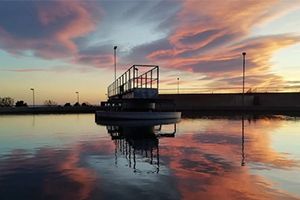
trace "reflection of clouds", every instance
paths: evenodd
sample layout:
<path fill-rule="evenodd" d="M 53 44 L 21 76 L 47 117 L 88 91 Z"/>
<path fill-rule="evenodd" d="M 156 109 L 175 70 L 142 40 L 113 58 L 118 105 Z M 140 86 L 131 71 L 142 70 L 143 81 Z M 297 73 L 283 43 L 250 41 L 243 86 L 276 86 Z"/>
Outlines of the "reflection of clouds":
<path fill-rule="evenodd" d="M 49 148 L 51 147 L 36 148 L 34 153 L 20 149 L 13 150 L 8 154 L 1 156 L 0 165 L 0 200 L 5 195 L 17 199 L 42 199 L 46 197 L 56 199 L 81 199 L 102 197 L 106 199 L 113 199 L 126 197 L 131 199 L 135 198 L 139 199 L 146 196 L 153 199 L 159 197 L 167 199 L 189 199 L 297 199 L 293 195 L 279 189 L 276 182 L 266 179 L 266 170 L 273 176 L 277 171 L 287 172 L 293 168 L 298 167 L 298 163 L 283 153 L 277 151 L 272 148 L 271 133 L 286 125 L 284 119 L 277 117 L 271 119 L 267 118 L 245 121 L 245 166 L 241 167 L 242 154 L 241 145 L 242 130 L 240 118 L 226 119 L 207 119 L 183 120 L 180 124 L 180 131 L 175 138 L 163 138 L 152 146 L 146 144 L 146 148 L 140 148 L 142 143 L 136 141 L 128 140 L 128 145 L 132 145 L 131 150 L 135 148 L 141 159 L 138 168 L 143 169 L 148 169 L 151 155 L 145 156 L 147 149 L 159 147 L 160 173 L 140 173 L 136 174 L 127 166 L 129 158 L 125 141 L 123 147 L 117 150 L 123 152 L 118 161 L 118 168 L 114 167 L 116 146 L 107 133 L 103 129 L 104 136 L 90 137 L 91 129 L 85 128 L 86 132 L 82 132 L 80 140 L 73 141 L 71 145 L 62 144 L 65 147 Z M 293 174 L 283 178 L 284 173 L 277 173 L 276 177 L 290 181 L 295 185 L 299 183 L 293 179 Z M 280 188 L 289 187 L 285 182 Z M 68 121 L 64 126 L 68 127 L 72 123 Z M 66 129 L 64 133 L 72 133 Z M 74 133 L 71 137 L 79 137 Z M 48 128 L 52 133 L 54 129 Z M 144 154 L 140 154 L 142 149 Z"/>
<path fill-rule="evenodd" d="M 261 170 L 268 169 L 277 169 L 288 170 L 293 168 L 299 166 L 298 162 L 289 158 L 283 153 L 273 150 L 269 134 L 284 123 L 278 120 L 263 119 L 255 121 L 255 125 L 245 122 L 245 158 L 246 166 L 241 167 L 241 143 L 242 132 L 241 121 L 237 120 L 203 120 L 183 121 L 181 128 L 185 134 L 178 134 L 176 140 L 170 140 L 167 146 L 162 147 L 160 152 L 162 157 L 170 157 L 170 168 L 174 170 L 174 174 L 178 180 L 177 184 L 185 199 L 197 199 L 201 197 L 205 199 L 283 199 L 297 199 L 291 194 L 272 187 L 277 184 L 259 175 L 253 175 L 251 171 L 258 166 Z"/>
<path fill-rule="evenodd" d="M 1 172 L 0 175 L 0 200 L 4 197 L 8 197 L 11 199 L 41 199 L 45 198 L 62 199 L 84 199 L 88 198 L 95 187 L 96 175 L 93 171 L 85 167 L 86 164 L 84 158 L 85 155 L 91 155 L 108 154 L 113 150 L 110 141 L 101 141 L 102 145 L 95 141 L 94 143 L 88 143 L 76 145 L 71 149 L 58 149 L 46 148 L 38 149 L 33 155 L 23 150 L 14 150 L 10 155 L 6 155 L 1 162 L 0 167 Z"/>
<path fill-rule="evenodd" d="M 9 158 L 3 161 L 1 172 L 1 194 L 2 198 L 6 196 L 12 199 L 18 199 L 22 198 L 33 199 L 40 199 L 48 197 L 63 199 L 83 199 L 87 197 L 92 187 L 91 187 L 94 180 L 92 172 L 84 168 L 77 167 L 76 164 L 78 161 L 78 156 L 72 152 L 65 151 L 61 152 L 56 152 L 51 149 L 41 149 L 32 157 L 22 157 L 22 154 L 16 155 L 12 158 Z"/>

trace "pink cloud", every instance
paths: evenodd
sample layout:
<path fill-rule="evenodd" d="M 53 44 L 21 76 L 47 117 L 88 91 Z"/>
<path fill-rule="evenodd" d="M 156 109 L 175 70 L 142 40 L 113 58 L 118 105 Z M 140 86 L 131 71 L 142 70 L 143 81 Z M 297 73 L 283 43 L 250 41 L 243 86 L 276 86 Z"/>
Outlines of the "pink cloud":
<path fill-rule="evenodd" d="M 0 25 L 0 29 L 1 39 L 0 43 L 3 49 L 13 54 L 20 54 L 24 51 L 31 51 L 34 55 L 45 59 L 66 58 L 72 56 L 78 52 L 78 48 L 73 39 L 84 36 L 93 31 L 96 27 L 93 17 L 93 13 L 88 11 L 89 5 L 94 3 L 89 1 L 88 3 L 79 1 L 74 2 L 72 1 L 53 1 L 48 3 L 40 2 L 34 2 L 28 3 L 28 6 L 37 13 L 37 16 L 33 15 L 28 15 L 28 20 L 32 20 L 33 26 L 31 26 L 37 30 L 30 30 L 33 32 L 27 36 L 18 37 L 17 34 L 22 33 L 22 27 L 18 21 L 18 26 L 14 29 Z M 29 9 L 22 12 L 28 13 L 26 12 L 33 12 Z M 20 6 L 15 3 L 10 6 Z M 19 32 L 13 32 L 20 28 Z M 27 22 L 25 19 L 24 21 L 25 25 Z M 13 26 L 14 21 L 11 22 Z"/>
<path fill-rule="evenodd" d="M 215 85 L 231 86 L 237 84 L 226 80 L 232 78 L 241 76 L 242 66 L 242 52 L 247 51 L 247 75 L 258 75 L 264 74 L 264 79 L 259 79 L 259 75 L 252 83 L 248 83 L 249 86 L 264 86 L 274 84 L 283 84 L 282 78 L 278 75 L 271 74 L 270 70 L 272 66 L 271 60 L 275 52 L 300 42 L 300 36 L 296 35 L 279 35 L 251 38 L 250 32 L 255 27 L 260 26 L 300 6 L 296 2 L 279 0 L 271 1 L 213 1 L 209 2 L 205 1 L 192 1 L 186 0 L 184 4 L 183 8 L 176 18 L 177 23 L 174 33 L 168 37 L 172 48 L 150 52 L 146 57 L 153 62 L 158 62 L 162 65 L 167 67 L 205 75 L 216 81 Z M 217 80 L 222 78 L 222 83 Z"/>

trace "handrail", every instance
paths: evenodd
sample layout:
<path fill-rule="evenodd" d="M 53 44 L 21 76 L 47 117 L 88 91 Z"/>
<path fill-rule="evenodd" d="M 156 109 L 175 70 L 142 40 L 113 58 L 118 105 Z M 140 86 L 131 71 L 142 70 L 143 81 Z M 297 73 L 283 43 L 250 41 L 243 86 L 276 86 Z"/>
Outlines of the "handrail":
<path fill-rule="evenodd" d="M 136 88 L 145 88 L 158 89 L 159 87 L 159 66 L 153 65 L 134 65 L 127 70 L 111 84 L 108 86 L 107 90 L 108 98 L 114 98 L 131 91 Z M 138 75 L 138 71 L 140 67 L 149 67 L 153 68 L 149 70 L 140 75 Z"/>

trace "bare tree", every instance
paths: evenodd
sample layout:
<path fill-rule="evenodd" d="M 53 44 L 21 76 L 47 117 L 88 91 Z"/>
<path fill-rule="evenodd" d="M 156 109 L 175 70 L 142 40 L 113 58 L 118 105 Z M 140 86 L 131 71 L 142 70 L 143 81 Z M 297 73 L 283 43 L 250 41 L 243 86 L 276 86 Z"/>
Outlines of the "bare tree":
<path fill-rule="evenodd" d="M 14 99 L 13 99 L 10 97 L 3 97 L 5 98 L 0 98 L 0 107 L 12 107 L 14 104 Z"/>
<path fill-rule="evenodd" d="M 57 106 L 58 105 L 55 101 L 51 100 L 46 100 L 45 102 L 44 100 L 44 105 L 48 107 Z"/>

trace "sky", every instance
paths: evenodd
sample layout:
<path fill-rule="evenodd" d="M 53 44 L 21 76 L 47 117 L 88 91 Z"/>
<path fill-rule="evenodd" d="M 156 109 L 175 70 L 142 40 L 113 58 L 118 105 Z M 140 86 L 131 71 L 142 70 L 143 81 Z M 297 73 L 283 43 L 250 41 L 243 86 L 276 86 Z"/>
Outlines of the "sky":
<path fill-rule="evenodd" d="M 300 91 L 300 81 L 298 77 L 300 70 L 300 4 L 298 0 L 227 0 L 160 0 L 148 1 L 144 0 L 128 1 L 71 1 L 67 0 L 33 1 L 6 1 L 0 0 L 0 97 L 10 96 L 16 100 L 23 100 L 29 104 L 33 103 L 31 87 L 35 89 L 36 104 L 42 104 L 46 100 L 53 100 L 61 104 L 68 102 L 75 103 L 77 99 L 76 91 L 79 92 L 80 102 L 86 101 L 96 105 L 106 99 L 107 87 L 114 79 L 113 47 L 118 45 L 117 54 L 117 76 L 134 64 L 152 64 L 160 66 L 160 92 L 176 92 L 177 77 L 180 78 L 180 89 L 197 88 L 203 91 L 217 91 L 216 88 L 229 88 L 225 91 L 230 92 L 242 86 L 242 52 L 246 52 L 246 88 L 286 91 Z"/>

